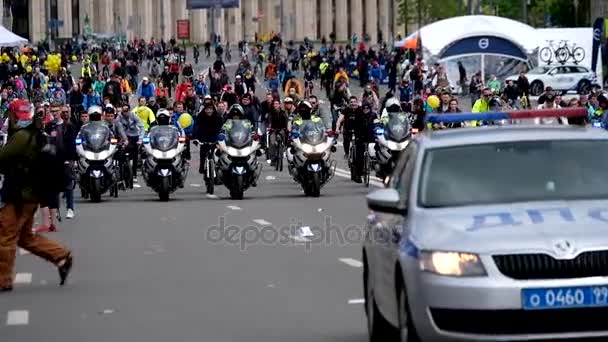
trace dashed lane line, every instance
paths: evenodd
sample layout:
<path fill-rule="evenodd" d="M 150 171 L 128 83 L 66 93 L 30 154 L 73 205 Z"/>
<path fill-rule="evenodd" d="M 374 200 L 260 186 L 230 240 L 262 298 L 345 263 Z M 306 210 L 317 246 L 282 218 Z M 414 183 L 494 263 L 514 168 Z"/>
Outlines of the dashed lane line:
<path fill-rule="evenodd" d="M 359 268 L 363 267 L 363 263 L 360 261 L 355 259 L 349 258 L 339 258 L 339 260 L 349 266 Z"/>
<path fill-rule="evenodd" d="M 8 312 L 6 321 L 6 325 L 10 326 L 14 326 L 25 325 L 29 324 L 29 311 L 27 310 L 13 310 Z"/>
<path fill-rule="evenodd" d="M 348 304 L 363 304 L 365 303 L 365 299 L 361 298 L 359 299 L 352 299 L 348 300 Z"/>
<path fill-rule="evenodd" d="M 13 284 L 18 285 L 27 285 L 31 284 L 32 280 L 32 274 L 30 273 L 17 273 L 15 276 L 13 283 Z"/>
<path fill-rule="evenodd" d="M 243 209 L 242 208 L 237 206 L 229 205 L 228 204 L 227 208 L 235 211 L 239 211 Z"/>

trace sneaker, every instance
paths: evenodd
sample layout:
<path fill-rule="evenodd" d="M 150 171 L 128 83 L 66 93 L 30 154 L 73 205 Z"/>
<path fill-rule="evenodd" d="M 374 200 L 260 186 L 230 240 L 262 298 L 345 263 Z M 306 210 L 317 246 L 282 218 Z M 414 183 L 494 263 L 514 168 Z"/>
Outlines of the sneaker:
<path fill-rule="evenodd" d="M 74 210 L 70 209 L 68 209 L 66 214 L 66 218 L 69 219 L 73 219 L 75 216 Z"/>

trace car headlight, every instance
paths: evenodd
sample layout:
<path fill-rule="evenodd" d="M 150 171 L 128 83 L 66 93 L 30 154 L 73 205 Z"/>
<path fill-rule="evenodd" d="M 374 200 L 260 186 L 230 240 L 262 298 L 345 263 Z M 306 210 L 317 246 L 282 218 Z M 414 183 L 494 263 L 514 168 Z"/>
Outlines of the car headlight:
<path fill-rule="evenodd" d="M 464 277 L 486 276 L 487 274 L 481 260 L 477 254 L 457 252 L 433 251 L 422 251 L 420 255 L 420 264 L 421 270 L 445 276 Z"/>

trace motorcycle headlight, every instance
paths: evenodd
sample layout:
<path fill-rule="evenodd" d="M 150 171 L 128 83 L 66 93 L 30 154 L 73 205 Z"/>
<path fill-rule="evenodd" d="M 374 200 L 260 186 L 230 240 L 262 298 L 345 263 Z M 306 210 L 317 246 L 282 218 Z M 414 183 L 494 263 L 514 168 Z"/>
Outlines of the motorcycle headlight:
<path fill-rule="evenodd" d="M 152 150 L 152 156 L 156 159 L 171 159 L 175 158 L 178 152 L 177 148 L 166 152 L 164 152 L 157 150 Z"/>
<path fill-rule="evenodd" d="M 458 277 L 478 277 L 487 275 L 485 268 L 477 254 L 458 252 L 432 251 L 422 251 L 420 255 L 420 266 L 421 270 L 439 275 Z"/>
<path fill-rule="evenodd" d="M 226 147 L 226 152 L 229 156 L 234 157 L 244 157 L 249 155 L 252 153 L 252 149 L 250 146 L 240 149 L 235 148 L 230 146 Z"/>
<path fill-rule="evenodd" d="M 389 140 L 387 140 L 385 141 L 388 148 L 392 150 L 397 150 L 397 151 L 405 149 L 409 143 L 409 140 L 407 140 L 401 143 L 399 143 Z"/>
<path fill-rule="evenodd" d="M 304 153 L 313 153 L 314 149 L 314 147 L 312 145 L 308 144 L 303 144 L 302 143 L 301 148 Z"/>

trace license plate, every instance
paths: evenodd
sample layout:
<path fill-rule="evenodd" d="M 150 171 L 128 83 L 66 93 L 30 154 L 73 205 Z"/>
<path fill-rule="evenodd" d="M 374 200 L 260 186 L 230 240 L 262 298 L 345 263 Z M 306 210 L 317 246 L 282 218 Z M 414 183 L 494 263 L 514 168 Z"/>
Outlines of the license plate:
<path fill-rule="evenodd" d="M 558 309 L 570 308 L 591 307 L 601 307 L 608 306 L 608 286 L 588 286 L 586 287 L 543 288 L 531 289 L 523 289 L 521 294 L 523 310 L 529 310 Z"/>

